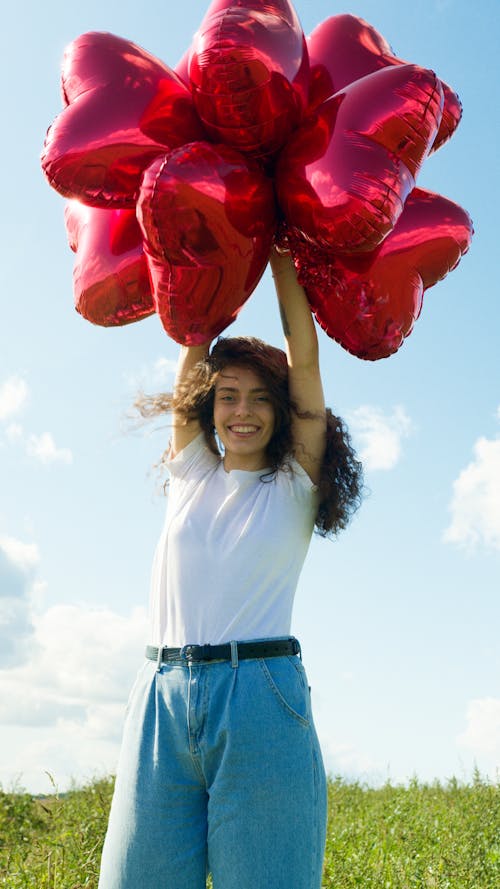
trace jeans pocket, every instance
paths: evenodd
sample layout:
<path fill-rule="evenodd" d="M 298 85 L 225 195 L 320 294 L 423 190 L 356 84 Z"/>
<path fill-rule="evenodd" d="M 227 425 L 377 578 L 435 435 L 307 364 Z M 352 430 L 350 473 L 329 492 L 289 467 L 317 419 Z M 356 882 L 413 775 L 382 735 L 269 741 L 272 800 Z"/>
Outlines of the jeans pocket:
<path fill-rule="evenodd" d="M 259 664 L 268 685 L 283 710 L 304 726 L 308 727 L 311 721 L 310 696 L 305 671 L 300 661 L 293 657 L 286 656 L 259 660 Z"/>

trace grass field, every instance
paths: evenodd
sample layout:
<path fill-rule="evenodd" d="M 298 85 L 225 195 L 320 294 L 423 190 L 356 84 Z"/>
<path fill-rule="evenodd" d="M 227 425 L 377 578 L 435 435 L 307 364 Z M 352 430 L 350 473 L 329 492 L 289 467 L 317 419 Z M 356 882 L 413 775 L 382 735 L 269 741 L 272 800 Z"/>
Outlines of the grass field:
<path fill-rule="evenodd" d="M 452 779 L 445 785 L 437 783 L 424 785 L 415 780 L 408 786 L 386 785 L 377 789 L 339 779 L 331 780 L 329 787 L 329 823 L 323 884 L 326 889 L 500 889 L 500 784 L 488 781 L 476 774 L 472 783 L 464 785 Z M 64 795 L 38 800 L 21 791 L 10 793 L 0 791 L 0 885 L 13 889 L 97 889 L 99 862 L 112 792 L 112 779 L 107 779 L 77 788 Z M 257 885 L 254 889 L 274 889 Z"/>

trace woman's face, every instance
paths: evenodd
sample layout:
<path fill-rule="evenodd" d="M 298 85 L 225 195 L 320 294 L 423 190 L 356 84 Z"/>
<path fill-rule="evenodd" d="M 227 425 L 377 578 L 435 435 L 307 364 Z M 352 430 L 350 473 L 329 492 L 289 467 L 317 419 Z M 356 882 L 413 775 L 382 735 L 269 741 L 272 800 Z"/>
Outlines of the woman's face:
<path fill-rule="evenodd" d="M 268 464 L 266 450 L 274 431 L 275 413 L 268 391 L 263 380 L 249 368 L 230 365 L 219 372 L 215 385 L 214 408 L 214 424 L 219 438 L 224 447 L 224 466 L 227 472 L 233 469 L 256 470 L 265 468 Z"/>

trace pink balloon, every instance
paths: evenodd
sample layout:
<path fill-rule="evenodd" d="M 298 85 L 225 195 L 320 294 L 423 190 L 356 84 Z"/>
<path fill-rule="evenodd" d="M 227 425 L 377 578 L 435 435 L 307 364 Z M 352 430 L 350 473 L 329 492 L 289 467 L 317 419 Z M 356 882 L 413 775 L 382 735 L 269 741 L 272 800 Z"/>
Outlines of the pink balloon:
<path fill-rule="evenodd" d="M 299 275 L 319 324 L 344 348 L 359 358 L 375 360 L 387 357 L 397 351 L 412 330 L 421 310 L 424 291 L 443 279 L 458 263 L 461 257 L 469 248 L 473 232 L 472 223 L 466 211 L 446 198 L 416 187 L 408 198 L 398 223 L 376 251 L 362 256 L 328 256 L 304 241 L 291 235 L 292 251 Z"/>
<path fill-rule="evenodd" d="M 73 278 L 74 286 L 75 307 L 84 318 L 97 325 L 108 326 L 124 325 L 147 317 L 155 312 L 147 264 L 143 251 L 142 236 L 134 210 L 105 210 L 88 207 L 76 201 L 70 201 L 66 207 L 65 220 L 70 247 L 76 254 Z"/>
<path fill-rule="evenodd" d="M 331 17 L 319 24 L 307 39 L 311 68 L 311 82 L 310 101 L 312 106 L 316 106 L 352 82 L 373 72 L 388 66 L 408 64 L 395 56 L 389 44 L 375 28 L 362 19 L 348 14 L 343 14 Z M 462 108 L 458 96 L 445 82 L 440 81 L 444 96 L 443 114 L 437 134 L 431 150 L 436 150 L 452 135 L 461 119 Z"/>
<path fill-rule="evenodd" d="M 308 102 L 309 68 L 306 44 L 300 23 L 291 4 L 283 0 L 262 5 L 241 1 L 233 4 L 217 2 L 212 5 L 193 41 L 189 64 L 189 74 L 195 105 L 207 132 L 214 141 L 221 141 L 245 153 L 264 158 L 274 154 L 282 147 L 291 131 L 300 121 Z"/>
<path fill-rule="evenodd" d="M 287 225 L 324 250 L 343 252 L 372 251 L 393 228 L 415 183 L 415 179 L 434 139 L 441 116 L 443 98 L 440 84 L 433 72 L 411 65 L 383 69 L 354 82 L 320 105 L 290 138 L 278 161 L 276 172 L 277 196 Z"/>
<path fill-rule="evenodd" d="M 156 307 L 166 331 L 175 341 L 188 345 L 200 344 L 212 339 L 231 323 L 256 286 L 267 264 L 275 223 L 275 213 L 272 183 L 258 168 L 231 148 L 200 142 L 186 145 L 155 161 L 145 173 L 138 204 L 138 218 L 143 230 Z"/>
<path fill-rule="evenodd" d="M 204 131 L 194 109 L 189 90 L 172 70 L 141 48 L 112 34 L 91 32 L 76 39 L 66 50 L 62 76 L 63 99 L 67 105 L 49 129 L 42 154 L 42 167 L 51 185 L 65 197 L 76 197 L 93 206 L 123 208 L 134 207 L 143 170 L 157 156 L 188 141 L 204 138 Z"/>

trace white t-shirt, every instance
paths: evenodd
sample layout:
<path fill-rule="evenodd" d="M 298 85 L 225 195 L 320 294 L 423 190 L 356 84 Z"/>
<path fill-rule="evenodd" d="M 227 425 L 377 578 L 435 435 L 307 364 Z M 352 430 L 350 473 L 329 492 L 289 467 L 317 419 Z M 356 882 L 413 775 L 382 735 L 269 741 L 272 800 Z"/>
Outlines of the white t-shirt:
<path fill-rule="evenodd" d="M 166 521 L 154 556 L 151 590 L 152 642 L 157 645 L 179 647 L 185 644 L 222 643 L 230 641 L 289 635 L 294 594 L 313 531 L 317 505 L 317 488 L 299 464 L 291 458 L 289 471 L 281 470 L 262 482 L 264 471 L 225 470 L 221 459 L 210 452 L 201 434 L 169 462 L 170 476 Z"/>

